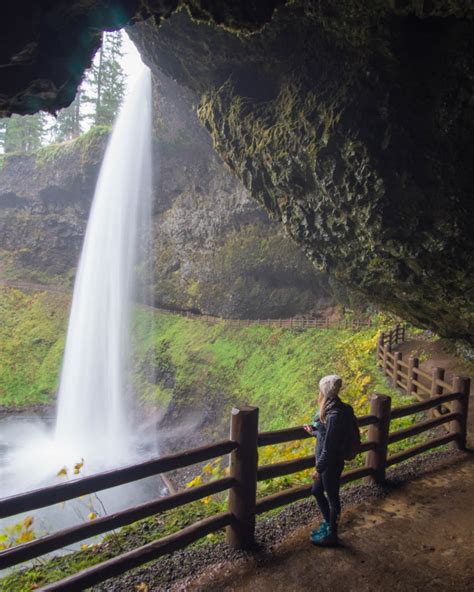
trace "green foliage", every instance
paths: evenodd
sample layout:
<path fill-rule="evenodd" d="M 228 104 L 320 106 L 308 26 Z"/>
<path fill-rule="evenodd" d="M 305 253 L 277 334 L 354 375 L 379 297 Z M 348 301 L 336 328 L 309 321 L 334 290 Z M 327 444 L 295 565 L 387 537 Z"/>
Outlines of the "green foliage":
<path fill-rule="evenodd" d="M 0 551 L 10 548 L 14 546 L 32 541 L 36 538 L 33 529 L 34 518 L 31 516 L 27 516 L 17 523 L 6 527 L 0 532 Z"/>
<path fill-rule="evenodd" d="M 0 341 L 2 345 L 0 352 L 0 405 L 4 407 L 16 407 L 53 402 L 52 395 L 56 389 L 63 348 L 69 300 L 67 295 L 48 293 L 27 294 L 15 289 L 0 287 Z"/>
<path fill-rule="evenodd" d="M 67 107 L 59 111 L 56 118 L 56 122 L 54 128 L 54 135 L 56 143 L 70 140 L 81 135 L 85 117 L 82 107 L 84 100 L 82 87 L 79 87 L 74 101 Z"/>
<path fill-rule="evenodd" d="M 35 153 L 36 160 L 35 163 L 38 168 L 54 163 L 60 158 L 71 154 L 75 154 L 84 162 L 91 160 L 91 151 L 102 146 L 102 139 L 106 137 L 110 134 L 111 128 L 109 125 L 99 125 L 93 127 L 85 133 L 74 139 L 59 143 L 52 144 L 39 148 Z"/>
<path fill-rule="evenodd" d="M 399 398 L 398 393 L 393 391 L 376 367 L 374 354 L 377 334 L 386 321 L 380 318 L 376 326 L 357 333 L 346 330 L 324 330 L 312 329 L 301 331 L 256 326 L 236 328 L 223 322 L 210 326 L 205 322 L 167 314 L 154 314 L 154 334 L 149 333 L 150 311 L 140 311 L 137 315 L 137 365 L 154 351 L 156 365 L 166 364 L 175 368 L 174 405 L 186 407 L 186 397 L 193 397 L 192 405 L 198 408 L 205 403 L 215 405 L 225 426 L 231 405 L 245 403 L 260 406 L 260 429 L 277 429 L 307 421 L 314 408 L 318 381 L 325 374 L 337 372 L 343 377 L 345 384 L 342 396 L 352 404 L 358 413 L 367 412 L 370 394 L 376 390 Z M 146 383 L 146 377 L 138 369 L 138 377 Z"/>
<path fill-rule="evenodd" d="M 3 131 L 0 135 L 0 145 L 3 149 L 5 153 L 20 152 L 27 152 L 32 151 L 40 147 L 45 133 L 47 124 L 45 114 L 37 113 L 39 114 L 22 116 L 18 115 L 14 115 L 2 121 L 2 127 Z"/>
<path fill-rule="evenodd" d="M 125 74 L 120 61 L 123 55 L 122 31 L 103 33 L 102 44 L 87 75 L 85 89 L 89 91 L 87 96 L 83 100 L 92 104 L 94 111 L 92 115 L 94 125 L 111 125 L 114 121 L 124 94 L 125 86 Z"/>

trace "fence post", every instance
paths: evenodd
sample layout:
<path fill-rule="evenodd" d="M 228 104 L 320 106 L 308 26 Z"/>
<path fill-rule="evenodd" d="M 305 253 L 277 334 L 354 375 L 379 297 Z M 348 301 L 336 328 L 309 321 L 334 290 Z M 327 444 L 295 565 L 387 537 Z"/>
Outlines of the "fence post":
<path fill-rule="evenodd" d="M 401 330 L 401 341 L 405 341 L 405 335 L 406 337 L 405 333 L 406 329 L 405 325 L 402 325 Z"/>
<path fill-rule="evenodd" d="M 385 374 L 387 374 L 387 363 L 388 359 L 389 347 L 388 345 L 384 345 L 383 350 L 383 362 L 382 367 Z"/>
<path fill-rule="evenodd" d="M 450 422 L 450 432 L 457 435 L 458 439 L 450 444 L 450 448 L 457 448 L 461 450 L 466 450 L 467 426 L 467 420 L 469 403 L 470 389 L 470 379 L 465 377 L 455 376 L 453 379 L 453 392 L 457 392 L 462 393 L 463 397 L 452 402 L 451 411 L 461 415 L 461 419 Z"/>
<path fill-rule="evenodd" d="M 258 450 L 257 444 L 258 436 L 258 408 L 247 406 L 232 409 L 230 439 L 238 443 L 238 448 L 231 453 L 230 460 L 230 476 L 236 480 L 236 485 L 230 489 L 228 509 L 233 516 L 232 524 L 227 527 L 227 542 L 233 549 L 250 549 L 254 544 L 257 478 Z"/>
<path fill-rule="evenodd" d="M 436 367 L 432 371 L 432 378 L 431 387 L 430 398 L 434 398 L 438 396 L 443 393 L 443 388 L 436 383 L 437 379 L 444 380 L 445 369 Z M 435 409 L 441 410 L 439 408 L 435 408 L 430 411 L 429 416 L 434 418 L 435 413 Z"/>
<path fill-rule="evenodd" d="M 415 374 L 414 369 L 419 367 L 419 359 L 416 357 L 410 357 L 408 361 L 408 368 L 407 372 L 408 376 L 407 381 L 407 390 L 408 394 L 417 393 L 417 386 L 412 383 L 415 378 Z"/>
<path fill-rule="evenodd" d="M 377 364 L 380 364 L 380 357 L 383 353 L 383 349 L 385 337 L 385 333 L 383 331 L 379 336 L 377 344 Z"/>
<path fill-rule="evenodd" d="M 394 353 L 393 363 L 392 382 L 394 388 L 397 388 L 397 384 L 399 373 L 399 362 L 402 358 L 402 352 L 398 351 Z"/>
<path fill-rule="evenodd" d="M 371 478 L 375 483 L 382 483 L 385 479 L 386 463 L 388 451 L 388 442 L 390 423 L 391 397 L 379 394 L 375 394 L 371 396 L 370 407 L 370 414 L 377 417 L 377 423 L 369 425 L 368 432 L 368 441 L 375 442 L 376 448 L 367 452 L 366 461 L 366 467 L 372 468 L 374 472 Z"/>

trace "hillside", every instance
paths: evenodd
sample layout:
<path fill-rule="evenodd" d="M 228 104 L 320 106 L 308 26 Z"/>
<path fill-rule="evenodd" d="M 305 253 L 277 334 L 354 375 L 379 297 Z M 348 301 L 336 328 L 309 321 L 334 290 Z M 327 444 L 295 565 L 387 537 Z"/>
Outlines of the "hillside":
<path fill-rule="evenodd" d="M 276 429 L 304 419 L 311 412 L 318 380 L 324 374 L 337 371 L 345 380 L 345 396 L 360 413 L 366 409 L 368 395 L 374 391 L 390 392 L 386 382 L 376 367 L 373 354 L 377 334 L 385 322 L 382 318 L 369 329 L 357 332 L 336 329 L 295 331 L 268 327 L 232 327 L 224 321 L 212 327 L 203 321 L 166 313 L 141 310 L 136 312 L 136 332 L 135 381 L 142 408 L 164 416 L 162 422 L 165 426 L 174 425 L 192 417 L 193 422 L 202 425 L 202 438 L 214 437 L 216 431 L 226 433 L 229 412 L 232 406 L 241 403 L 257 405 L 261 408 L 261 422 L 265 428 Z M 0 288 L 0 339 L 3 345 L 0 356 L 0 400 L 3 408 L 25 408 L 37 405 L 54 403 L 64 343 L 70 295 L 52 292 L 28 293 L 4 286 Z"/>

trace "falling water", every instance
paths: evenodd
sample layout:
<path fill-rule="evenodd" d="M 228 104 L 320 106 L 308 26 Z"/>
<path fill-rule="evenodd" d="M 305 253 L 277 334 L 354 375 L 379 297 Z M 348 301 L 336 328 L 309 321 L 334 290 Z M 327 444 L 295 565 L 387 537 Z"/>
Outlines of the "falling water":
<path fill-rule="evenodd" d="M 156 434 L 134 429 L 131 420 L 131 313 L 136 300 L 137 268 L 144 270 L 150 234 L 151 186 L 151 83 L 149 70 L 143 66 L 126 98 L 115 124 L 103 161 L 94 196 L 76 278 L 60 383 L 57 413 L 52 432 L 48 418 L 13 418 L 8 422 L 2 421 L 0 444 L 0 498 L 100 471 L 114 466 L 128 464 L 157 454 Z M 35 533 L 40 533 L 71 526 L 85 520 L 91 506 L 96 513 L 113 512 L 156 496 L 165 486 L 156 477 L 100 492 L 100 503 L 92 496 L 34 511 Z M 19 516 L 0 520 L 0 529 L 19 520 Z M 73 468 L 82 458 L 84 462 L 79 474 Z"/>
<path fill-rule="evenodd" d="M 142 223 L 149 208 L 151 193 L 151 86 L 149 69 L 144 67 L 124 103 L 115 124 L 104 158 L 95 191 L 75 284 L 59 390 L 57 416 L 54 442 L 72 462 L 82 458 L 101 466 L 121 464 L 130 456 L 132 429 L 129 418 L 129 404 L 131 385 L 129 380 L 131 303 L 134 299 L 134 274 L 142 231 Z"/>

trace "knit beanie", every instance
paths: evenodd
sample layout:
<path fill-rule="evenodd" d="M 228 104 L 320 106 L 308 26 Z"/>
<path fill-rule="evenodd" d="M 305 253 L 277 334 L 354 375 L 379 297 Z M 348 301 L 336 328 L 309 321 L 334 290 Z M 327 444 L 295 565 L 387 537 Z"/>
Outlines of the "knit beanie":
<path fill-rule="evenodd" d="M 326 399 L 333 399 L 337 397 L 340 390 L 342 386 L 342 380 L 340 376 L 336 375 L 327 375 L 320 380 L 319 385 L 319 389 L 320 391 Z"/>

